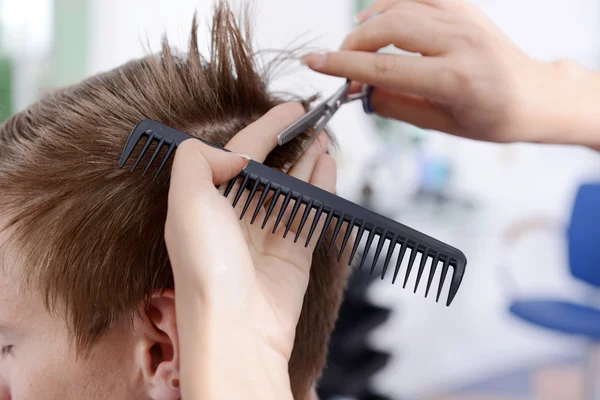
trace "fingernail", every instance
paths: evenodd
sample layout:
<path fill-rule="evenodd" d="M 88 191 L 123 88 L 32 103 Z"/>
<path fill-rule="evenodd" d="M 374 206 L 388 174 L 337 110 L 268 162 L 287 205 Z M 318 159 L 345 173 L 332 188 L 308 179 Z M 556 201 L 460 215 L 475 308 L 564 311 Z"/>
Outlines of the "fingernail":
<path fill-rule="evenodd" d="M 360 23 L 364 22 L 369 19 L 369 18 L 372 13 L 372 11 L 368 9 L 367 9 L 360 12 L 355 16 L 354 21 L 356 23 Z"/>
<path fill-rule="evenodd" d="M 245 169 L 252 159 L 251 157 L 245 154 L 237 153 L 236 153 L 237 155 L 245 160 L 245 163 L 243 169 Z"/>
<path fill-rule="evenodd" d="M 326 60 L 327 56 L 326 53 L 312 53 L 305 56 L 301 59 L 302 64 L 306 65 L 311 68 L 314 69 L 318 69 L 324 67 Z"/>
<path fill-rule="evenodd" d="M 379 12 L 375 12 L 371 10 L 367 9 L 359 13 L 355 16 L 354 21 L 356 23 L 363 23 L 381 14 Z"/>

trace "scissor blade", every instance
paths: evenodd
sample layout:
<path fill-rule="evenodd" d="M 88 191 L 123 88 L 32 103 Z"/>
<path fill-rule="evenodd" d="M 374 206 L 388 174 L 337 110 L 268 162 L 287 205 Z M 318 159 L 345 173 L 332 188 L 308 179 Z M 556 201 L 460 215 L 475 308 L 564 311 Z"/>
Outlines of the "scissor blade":
<path fill-rule="evenodd" d="M 347 101 L 347 95 L 351 85 L 351 80 L 346 80 L 345 84 L 326 100 L 314 108 L 283 131 L 278 137 L 278 145 L 280 146 L 288 142 L 302 133 L 312 128 L 318 132 L 324 129 L 328 122 L 339 108 L 343 104 Z"/>
<path fill-rule="evenodd" d="M 297 120 L 291 125 L 279 134 L 278 139 L 278 145 L 280 146 L 290 141 L 299 135 L 308 130 L 315 127 L 325 114 L 327 109 L 325 104 L 321 104 Z"/>

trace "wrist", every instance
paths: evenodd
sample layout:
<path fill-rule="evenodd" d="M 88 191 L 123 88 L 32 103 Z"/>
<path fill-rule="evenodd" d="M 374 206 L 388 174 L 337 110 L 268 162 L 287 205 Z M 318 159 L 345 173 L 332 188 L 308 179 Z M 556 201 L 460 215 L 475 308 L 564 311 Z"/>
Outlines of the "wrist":
<path fill-rule="evenodd" d="M 263 342 L 251 324 L 244 323 L 248 316 L 237 318 L 225 315 L 194 291 L 180 286 L 177 301 L 177 315 L 178 333 L 181 349 L 181 379 L 183 398 L 233 398 L 293 400 L 288 369 L 288 360 Z"/>
<path fill-rule="evenodd" d="M 538 125 L 539 136 L 530 141 L 553 144 L 580 145 L 595 148 L 600 148 L 600 75 L 568 60 L 562 60 L 544 65 L 547 89 L 542 91 L 537 121 L 531 122 Z"/>
<path fill-rule="evenodd" d="M 210 382 L 206 388 L 207 398 L 240 398 L 274 400 L 293 400 L 288 369 L 288 361 L 282 356 L 264 343 L 255 331 L 249 328 L 245 329 L 245 324 L 232 324 L 232 321 L 212 320 L 202 334 L 206 337 L 203 341 L 205 347 L 200 352 L 205 358 L 202 378 L 202 382 Z"/>

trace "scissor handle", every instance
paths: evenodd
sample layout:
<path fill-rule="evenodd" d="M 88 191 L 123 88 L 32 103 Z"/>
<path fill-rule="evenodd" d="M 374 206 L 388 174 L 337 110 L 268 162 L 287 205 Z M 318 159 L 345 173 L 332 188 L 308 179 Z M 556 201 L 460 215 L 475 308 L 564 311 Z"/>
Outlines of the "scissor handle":
<path fill-rule="evenodd" d="M 352 83 L 347 79 L 343 86 L 327 99 L 309 111 L 279 134 L 278 139 L 278 145 L 280 146 L 290 141 L 302 133 L 312 128 L 318 132 L 324 129 L 328 122 L 342 105 L 348 102 L 361 99 L 365 113 L 369 114 L 373 112 L 371 105 L 371 96 L 373 87 L 369 85 L 365 85 L 359 94 L 347 95 Z"/>

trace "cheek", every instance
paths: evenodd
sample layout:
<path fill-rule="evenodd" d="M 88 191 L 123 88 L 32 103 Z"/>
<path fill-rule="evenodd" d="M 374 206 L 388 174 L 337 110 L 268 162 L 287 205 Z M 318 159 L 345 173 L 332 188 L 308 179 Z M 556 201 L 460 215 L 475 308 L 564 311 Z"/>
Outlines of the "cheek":
<path fill-rule="evenodd" d="M 127 351 L 118 342 L 111 346 L 103 346 L 88 359 L 82 357 L 76 358 L 74 351 L 70 348 L 67 340 L 61 337 L 54 337 L 52 343 L 45 340 L 36 345 L 27 346 L 19 352 L 15 351 L 14 358 L 11 362 L 10 371 L 10 382 L 11 400 L 95 400 L 104 399 L 119 400 L 144 398 L 135 392 L 137 388 L 133 384 L 131 365 L 126 361 L 130 358 Z M 0 400 L 5 399 L 0 396 Z"/>
<path fill-rule="evenodd" d="M 73 362 L 69 360 L 60 343 L 55 343 L 44 346 L 30 344 L 27 348 L 15 349 L 14 355 L 10 361 L 9 382 L 12 399 L 43 399 L 54 400 L 70 398 L 72 392 L 79 389 L 81 385 L 73 384 L 79 380 L 77 368 L 74 368 Z"/>

